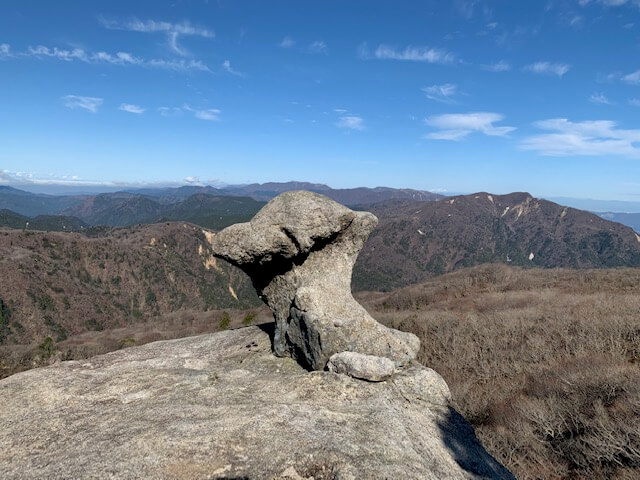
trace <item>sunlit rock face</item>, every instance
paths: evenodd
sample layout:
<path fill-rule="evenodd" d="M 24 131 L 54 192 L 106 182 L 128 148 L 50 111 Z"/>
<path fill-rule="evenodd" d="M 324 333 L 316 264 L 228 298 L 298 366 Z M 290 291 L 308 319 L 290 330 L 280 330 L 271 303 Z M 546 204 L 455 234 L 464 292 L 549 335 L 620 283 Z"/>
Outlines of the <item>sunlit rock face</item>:
<path fill-rule="evenodd" d="M 285 192 L 273 199 L 249 222 L 230 226 L 216 235 L 212 242 L 214 253 L 244 270 L 251 278 L 261 297 L 273 312 L 276 323 L 274 351 L 278 356 L 289 355 L 313 370 L 323 370 L 332 354 L 348 351 L 389 358 L 397 366 L 405 365 L 415 357 L 419 348 L 419 340 L 415 335 L 387 328 L 376 321 L 352 296 L 350 287 L 353 265 L 366 239 L 377 224 L 377 218 L 370 213 L 353 211 L 322 195 L 304 191 Z"/>

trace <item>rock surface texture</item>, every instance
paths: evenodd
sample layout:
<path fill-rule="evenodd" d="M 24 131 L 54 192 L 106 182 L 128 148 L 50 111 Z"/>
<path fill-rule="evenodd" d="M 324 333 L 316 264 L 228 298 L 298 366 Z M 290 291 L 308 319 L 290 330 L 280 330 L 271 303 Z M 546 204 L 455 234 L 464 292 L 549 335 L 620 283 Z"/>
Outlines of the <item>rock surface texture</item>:
<path fill-rule="evenodd" d="M 423 367 L 406 367 L 385 382 L 366 382 L 327 371 L 309 372 L 291 358 L 273 356 L 269 334 L 257 326 L 220 333 L 148 344 L 81 361 L 65 362 L 20 373 L 0 381 L 0 476 L 3 480 L 24 479 L 315 479 L 455 479 L 482 478 L 509 479 L 514 478 L 479 445 L 470 426 L 448 405 L 449 391 L 439 374 Z"/>
<path fill-rule="evenodd" d="M 388 328 L 378 323 L 351 295 L 351 275 L 356 258 L 366 239 L 377 224 L 376 216 L 366 212 L 355 212 L 319 194 L 303 191 L 281 193 L 260 210 L 250 222 L 232 225 L 216 235 L 212 242 L 214 254 L 238 266 L 250 276 L 258 292 L 274 314 L 276 325 L 273 349 L 277 356 L 289 355 L 313 370 L 323 370 L 332 354 L 348 351 L 388 358 L 400 367 L 414 359 L 419 349 L 419 340 L 415 335 Z"/>

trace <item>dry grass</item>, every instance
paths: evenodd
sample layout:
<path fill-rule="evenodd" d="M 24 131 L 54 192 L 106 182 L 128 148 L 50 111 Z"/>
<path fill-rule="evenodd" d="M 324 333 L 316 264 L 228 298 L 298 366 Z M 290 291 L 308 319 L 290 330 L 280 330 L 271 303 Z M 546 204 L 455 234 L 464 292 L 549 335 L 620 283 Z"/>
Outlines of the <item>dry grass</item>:
<path fill-rule="evenodd" d="M 451 388 L 459 410 L 474 426 L 483 444 L 521 479 L 590 478 L 640 479 L 640 269 L 574 271 L 568 270 L 527 270 L 491 265 L 458 272 L 388 294 L 369 293 L 359 296 L 376 318 L 391 326 L 416 333 L 423 341 L 418 360 L 442 374 Z"/>
<path fill-rule="evenodd" d="M 46 365 L 63 360 L 75 360 L 88 358 L 120 349 L 156 341 L 180 338 L 250 325 L 272 322 L 274 317 L 265 306 L 251 310 L 240 310 L 180 311 L 153 318 L 146 322 L 134 324 L 127 327 L 92 331 L 72 336 L 61 342 L 52 342 L 51 349 L 43 349 L 42 344 L 12 345 L 0 346 L 0 378 L 28 369 Z"/>

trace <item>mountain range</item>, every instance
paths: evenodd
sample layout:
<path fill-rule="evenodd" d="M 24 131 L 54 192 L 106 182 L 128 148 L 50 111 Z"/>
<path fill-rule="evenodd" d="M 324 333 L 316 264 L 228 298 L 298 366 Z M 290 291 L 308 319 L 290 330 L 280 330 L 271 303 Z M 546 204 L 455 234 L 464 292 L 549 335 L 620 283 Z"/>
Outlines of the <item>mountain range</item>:
<path fill-rule="evenodd" d="M 383 187 L 369 188 L 333 189 L 325 185 L 302 182 L 287 182 L 231 186 L 220 188 L 209 186 L 186 186 L 175 188 L 152 188 L 91 195 L 51 195 L 29 192 L 6 186 L 0 186 L 0 209 L 6 209 L 23 216 L 32 217 L 40 215 L 58 215 L 73 216 L 90 225 L 125 226 L 141 223 L 150 223 L 167 219 L 193 220 L 193 218 L 209 217 L 210 227 L 220 227 L 213 217 L 241 215 L 235 221 L 255 213 L 267 201 L 285 191 L 302 189 L 321 193 L 341 203 L 352 206 L 367 205 L 391 199 L 426 201 L 437 200 L 444 197 L 430 192 L 407 189 L 395 189 Z"/>
<path fill-rule="evenodd" d="M 204 193 L 184 192 L 182 200 L 176 200 L 174 191 L 172 201 L 157 201 L 162 197 L 136 193 L 123 193 L 84 198 L 84 203 L 72 207 L 77 215 L 106 225 L 121 222 L 137 223 L 144 217 L 155 220 L 152 224 L 116 228 L 81 226 L 82 233 L 35 232 L 21 227 L 26 218 L 2 211 L 0 219 L 21 229 L 0 229 L 0 266 L 3 276 L 0 286 L 0 343 L 32 343 L 49 336 L 59 339 L 93 330 L 107 329 L 145 322 L 152 318 L 177 312 L 257 307 L 260 303 L 248 278 L 235 267 L 213 258 L 208 238 L 212 233 L 202 227 L 217 229 L 252 216 L 264 203 L 247 197 L 215 196 Z M 525 192 L 502 195 L 479 193 L 432 201 L 418 201 L 411 199 L 390 199 L 366 207 L 379 218 L 379 224 L 366 243 L 355 265 L 352 285 L 354 290 L 386 291 L 425 280 L 440 274 L 480 264 L 497 263 L 530 267 L 566 267 L 579 268 L 640 266 L 640 236 L 630 228 L 589 213 L 535 198 Z"/>
<path fill-rule="evenodd" d="M 640 236 L 629 227 L 603 219 L 597 215 L 533 197 L 527 193 L 514 193 L 506 195 L 494 195 L 487 193 L 476 193 L 433 202 L 389 201 L 374 205 L 369 208 L 379 219 L 379 223 L 362 250 L 354 269 L 353 285 L 356 290 L 387 290 L 419 282 L 436 275 L 484 263 L 502 263 L 521 266 L 583 268 L 629 266 L 640 266 Z"/>

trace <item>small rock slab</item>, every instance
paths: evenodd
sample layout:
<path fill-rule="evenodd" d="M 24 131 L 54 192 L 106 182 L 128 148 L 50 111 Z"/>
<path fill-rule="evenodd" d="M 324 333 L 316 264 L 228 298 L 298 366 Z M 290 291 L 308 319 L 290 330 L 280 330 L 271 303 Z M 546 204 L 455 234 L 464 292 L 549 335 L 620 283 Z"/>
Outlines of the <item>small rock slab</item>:
<path fill-rule="evenodd" d="M 394 362 L 387 358 L 378 356 L 362 354 L 357 352 L 346 351 L 332 355 L 327 363 L 327 367 L 330 372 L 348 375 L 352 377 L 373 382 L 378 382 L 383 381 L 391 377 L 395 370 Z"/>

